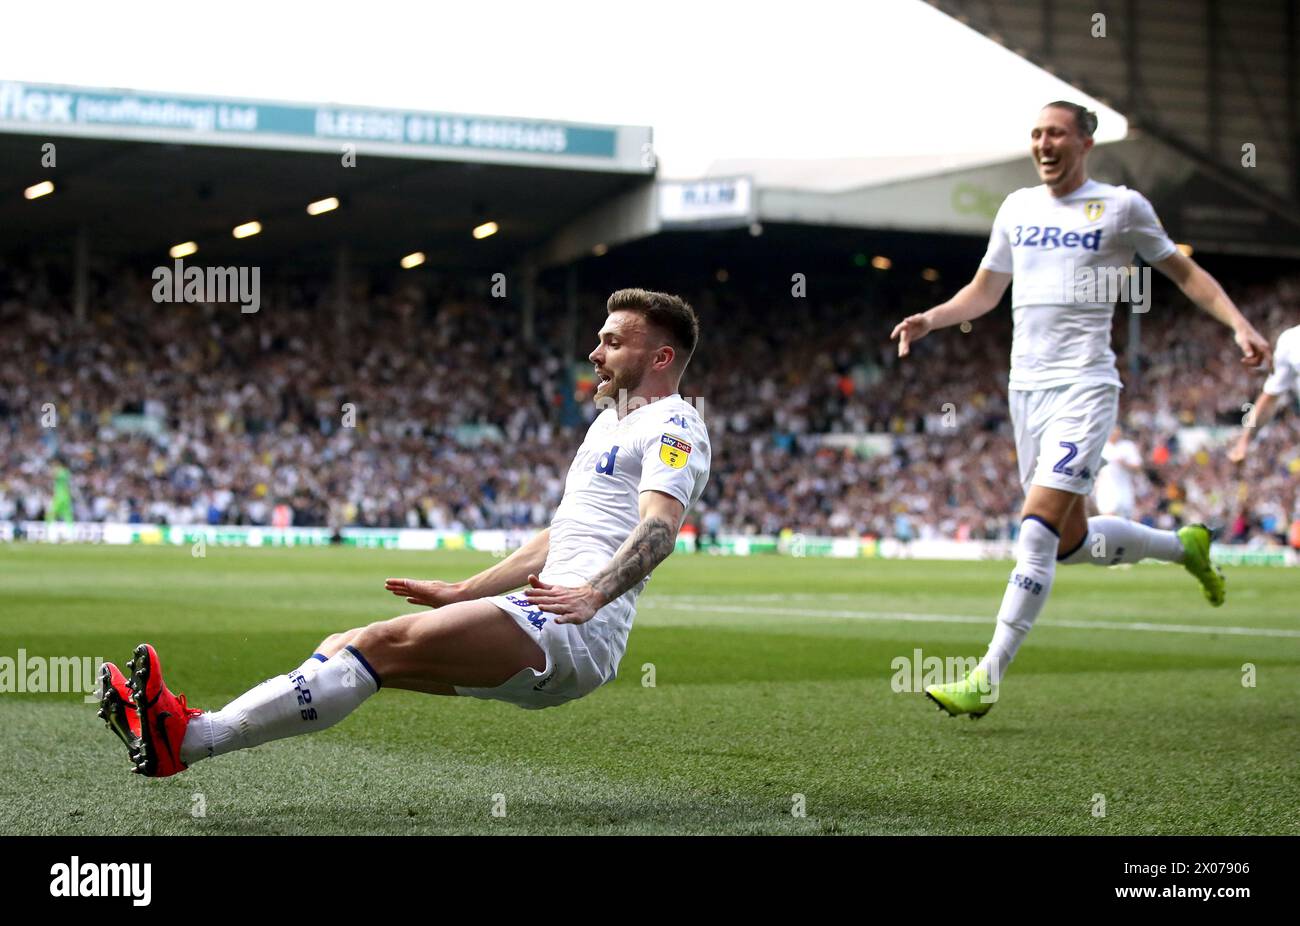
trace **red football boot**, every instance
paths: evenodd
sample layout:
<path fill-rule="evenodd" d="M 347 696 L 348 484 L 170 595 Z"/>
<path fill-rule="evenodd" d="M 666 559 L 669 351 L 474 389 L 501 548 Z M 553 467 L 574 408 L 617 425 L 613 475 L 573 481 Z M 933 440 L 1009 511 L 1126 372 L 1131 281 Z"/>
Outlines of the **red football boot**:
<path fill-rule="evenodd" d="M 140 748 L 141 732 L 140 719 L 133 700 L 133 693 L 126 678 L 114 663 L 106 663 L 101 667 L 100 682 L 100 694 L 98 716 L 106 722 L 106 726 L 118 736 L 126 746 L 133 761 Z"/>
<path fill-rule="evenodd" d="M 179 773 L 188 767 L 180 758 L 181 745 L 190 720 L 202 712 L 188 707 L 184 695 L 176 696 L 165 686 L 160 662 L 153 647 L 142 643 L 136 648 L 131 667 L 132 673 L 130 683 L 140 720 L 140 749 L 134 758 L 134 771 L 149 777 L 166 777 Z"/>

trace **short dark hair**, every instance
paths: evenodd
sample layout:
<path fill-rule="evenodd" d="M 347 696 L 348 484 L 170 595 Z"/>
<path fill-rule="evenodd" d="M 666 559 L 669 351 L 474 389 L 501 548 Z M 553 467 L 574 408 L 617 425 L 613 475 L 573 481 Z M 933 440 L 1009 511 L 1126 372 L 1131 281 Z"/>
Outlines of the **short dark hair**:
<path fill-rule="evenodd" d="M 1077 126 L 1082 136 L 1089 138 L 1093 137 L 1098 124 L 1098 118 L 1096 113 L 1079 104 L 1067 101 L 1059 100 L 1046 104 L 1045 108 L 1059 108 L 1069 111 L 1074 115 Z"/>
<path fill-rule="evenodd" d="M 640 314 L 648 323 L 667 333 L 672 344 L 682 356 L 681 368 L 685 368 L 695 350 L 699 336 L 699 319 L 691 305 L 675 295 L 635 288 L 625 288 L 612 293 L 607 302 L 607 314 L 619 311 L 631 311 Z"/>

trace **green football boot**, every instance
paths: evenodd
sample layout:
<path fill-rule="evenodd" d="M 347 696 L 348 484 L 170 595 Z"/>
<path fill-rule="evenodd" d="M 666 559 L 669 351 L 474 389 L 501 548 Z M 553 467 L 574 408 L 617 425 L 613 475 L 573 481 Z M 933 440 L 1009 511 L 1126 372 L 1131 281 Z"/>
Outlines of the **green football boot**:
<path fill-rule="evenodd" d="M 1185 554 L 1182 565 L 1200 584 L 1206 598 L 1212 606 L 1219 607 L 1225 602 L 1225 579 L 1222 572 L 1211 562 L 1210 549 L 1213 536 L 1209 528 L 1202 524 L 1190 524 L 1182 527 L 1176 533 L 1183 547 Z"/>
<path fill-rule="evenodd" d="M 924 691 L 925 695 L 951 716 L 966 714 L 972 719 L 978 719 L 988 713 L 998 698 L 998 686 L 990 683 L 986 671 L 982 669 L 975 669 L 959 682 L 927 686 Z"/>

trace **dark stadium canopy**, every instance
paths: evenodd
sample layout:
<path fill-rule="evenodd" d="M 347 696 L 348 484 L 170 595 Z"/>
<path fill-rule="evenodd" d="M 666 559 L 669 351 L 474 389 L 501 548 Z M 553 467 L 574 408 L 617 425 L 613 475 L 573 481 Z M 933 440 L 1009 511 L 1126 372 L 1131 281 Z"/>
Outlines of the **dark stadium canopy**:
<path fill-rule="evenodd" d="M 335 261 L 346 251 L 349 265 L 394 265 L 406 254 L 423 251 L 430 264 L 503 268 L 536 249 L 564 223 L 624 191 L 648 184 L 654 172 L 650 128 L 454 113 L 411 111 L 332 104 L 208 98 L 174 93 L 37 84 L 0 79 L 0 251 L 57 252 L 63 242 L 85 255 L 164 261 L 171 246 L 196 241 L 199 262 Z M 307 204 L 337 196 L 341 208 L 310 217 Z M 234 227 L 255 220 L 262 224 L 262 233 L 236 240 Z M 46 180 L 55 184 L 53 194 L 27 199 L 23 191 Z M 470 231 L 484 223 L 497 222 L 499 232 L 475 241 Z"/>
<path fill-rule="evenodd" d="M 1294 0 L 1007 0 L 928 0 L 931 4 L 1117 110 L 1127 117 L 1131 128 L 1195 160 L 1219 183 L 1230 186 L 1247 202 L 1268 199 L 1292 213 L 1300 211 L 1300 2 Z M 1243 166 L 1243 145 L 1254 145 L 1255 167 Z"/>
<path fill-rule="evenodd" d="M 78 138 L 57 140 L 58 171 L 39 168 L 42 138 L 32 135 L 0 135 L 0 175 L 6 188 L 0 198 L 0 252 L 31 249 L 48 253 L 65 243 L 69 249 L 79 228 L 85 227 L 91 254 L 165 262 L 169 246 L 192 239 L 199 244 L 201 261 L 294 260 L 329 263 L 339 245 L 347 244 L 355 262 L 395 266 L 401 255 L 424 250 L 430 262 L 495 267 L 538 245 L 567 220 L 620 192 L 648 182 L 645 176 L 571 169 L 418 160 L 362 154 L 355 168 L 343 169 L 337 154 Z M 51 176 L 57 184 L 54 194 L 28 202 L 21 193 L 25 187 Z M 343 203 L 337 211 L 313 217 L 305 211 L 307 203 L 335 195 Z M 256 218 L 265 230 L 251 239 L 235 240 L 230 233 L 235 225 Z M 472 240 L 471 228 L 489 219 L 500 224 L 501 232 L 480 242 Z"/>

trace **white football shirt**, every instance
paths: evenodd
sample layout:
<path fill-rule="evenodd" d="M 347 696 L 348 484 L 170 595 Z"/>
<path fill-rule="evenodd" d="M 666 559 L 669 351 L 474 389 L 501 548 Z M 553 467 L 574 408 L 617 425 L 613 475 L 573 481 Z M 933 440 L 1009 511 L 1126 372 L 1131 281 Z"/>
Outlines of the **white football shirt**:
<path fill-rule="evenodd" d="M 620 421 L 614 408 L 605 409 L 593 422 L 568 471 L 564 494 L 550 526 L 549 550 L 541 581 L 566 586 L 582 585 L 604 568 L 640 521 L 639 493 L 652 489 L 674 497 L 688 510 L 699 500 L 708 479 L 711 456 L 709 436 L 701 416 L 694 407 L 675 394 L 630 411 Z M 638 596 L 648 581 L 648 576 L 581 626 L 593 656 L 612 673 L 624 653 Z"/>
<path fill-rule="evenodd" d="M 1130 466 L 1141 466 L 1142 460 L 1139 450 L 1133 441 L 1125 439 L 1115 442 L 1107 441 L 1102 451 L 1102 458 L 1107 464 L 1097 473 L 1097 495 L 1109 494 L 1111 498 L 1125 501 L 1131 505 L 1134 497 L 1134 478 Z"/>
<path fill-rule="evenodd" d="M 1012 299 L 1014 325 L 1009 388 L 1024 390 L 1046 389 L 1069 384 L 1121 384 L 1110 345 L 1113 305 L 1104 281 L 1116 279 L 1118 270 L 1132 265 L 1135 252 L 1150 265 L 1170 257 L 1177 249 L 1160 224 L 1149 201 L 1139 192 L 1089 179 L 1075 192 L 1058 199 L 1044 185 L 1016 190 L 1007 197 L 996 216 L 981 268 L 1013 274 Z"/>
<path fill-rule="evenodd" d="M 1264 385 L 1263 390 L 1270 395 L 1281 395 L 1290 389 L 1300 399 L 1300 326 L 1295 326 L 1284 331 L 1278 338 L 1274 352 L 1273 370 Z"/>

